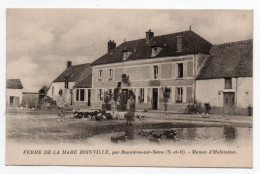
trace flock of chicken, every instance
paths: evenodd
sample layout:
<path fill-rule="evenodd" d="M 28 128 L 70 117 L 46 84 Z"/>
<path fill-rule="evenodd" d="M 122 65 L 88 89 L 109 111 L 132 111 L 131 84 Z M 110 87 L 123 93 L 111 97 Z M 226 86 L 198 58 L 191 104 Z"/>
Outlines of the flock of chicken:
<path fill-rule="evenodd" d="M 154 131 L 150 131 L 146 132 L 142 130 L 139 133 L 138 131 L 138 135 L 146 138 L 149 138 L 149 141 L 153 142 L 157 142 L 157 143 L 161 142 L 163 137 L 165 137 L 167 139 L 171 139 L 173 140 L 176 136 L 177 134 L 175 130 L 168 130 L 163 132 L 163 134 L 155 134 Z M 116 137 L 111 136 L 111 142 L 116 143 L 118 143 L 118 141 L 125 141 L 129 138 L 128 137 L 125 133 L 125 135 L 121 135 Z"/>

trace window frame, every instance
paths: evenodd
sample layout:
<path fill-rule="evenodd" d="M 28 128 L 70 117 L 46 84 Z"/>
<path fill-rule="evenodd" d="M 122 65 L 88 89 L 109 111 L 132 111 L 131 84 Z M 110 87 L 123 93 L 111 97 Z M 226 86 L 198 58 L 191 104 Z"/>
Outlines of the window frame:
<path fill-rule="evenodd" d="M 138 99 L 139 103 L 144 103 L 144 100 L 145 96 L 144 98 L 145 88 L 139 88 L 139 94 Z"/>
<path fill-rule="evenodd" d="M 113 70 L 114 69 L 108 69 L 109 73 L 109 80 L 112 80 L 113 78 L 113 73 L 114 75 Z"/>
<path fill-rule="evenodd" d="M 85 91 L 86 93 L 85 89 L 76 89 L 76 93 L 75 100 L 77 102 L 82 102 L 86 101 L 86 95 Z M 82 96 L 82 92 L 83 90 L 83 94 Z M 83 99 L 82 101 L 82 97 L 83 95 Z"/>
<path fill-rule="evenodd" d="M 176 87 L 175 90 L 175 103 L 183 103 L 184 95 L 184 91 L 183 87 Z M 180 89 L 181 100 L 179 100 L 179 95 L 178 91 L 179 93 L 178 89 Z"/>
<path fill-rule="evenodd" d="M 184 62 L 180 62 L 182 63 L 177 63 L 177 78 L 182 79 L 184 78 Z M 182 65 L 182 73 L 180 73 L 180 65 Z M 179 75 L 182 74 L 182 76 Z"/>
<path fill-rule="evenodd" d="M 102 89 L 98 89 L 97 98 L 98 101 L 103 101 L 102 96 Z"/>
<path fill-rule="evenodd" d="M 159 65 L 154 65 L 152 66 L 153 68 L 152 79 L 154 80 L 158 80 L 159 78 Z M 155 67 L 157 67 L 157 76 L 156 74 Z"/>
<path fill-rule="evenodd" d="M 231 77 L 229 78 L 224 78 L 224 86 L 225 84 L 224 88 L 227 89 L 232 89 L 232 78 Z"/>
<path fill-rule="evenodd" d="M 103 70 L 98 70 L 98 80 L 102 80 L 103 76 Z"/>

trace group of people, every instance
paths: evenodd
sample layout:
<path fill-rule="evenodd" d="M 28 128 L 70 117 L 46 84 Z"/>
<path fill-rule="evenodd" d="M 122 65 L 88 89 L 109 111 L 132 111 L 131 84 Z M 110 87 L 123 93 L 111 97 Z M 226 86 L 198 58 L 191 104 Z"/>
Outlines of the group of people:
<path fill-rule="evenodd" d="M 134 94 L 130 94 L 130 97 L 127 102 L 126 107 L 126 112 L 125 117 L 126 121 L 126 125 L 132 125 L 132 121 L 133 123 L 135 120 L 135 98 Z M 59 111 L 59 117 L 61 117 L 57 120 L 59 121 L 64 121 L 65 113 L 64 106 L 65 108 L 65 97 L 63 95 L 62 90 L 59 91 L 59 96 L 57 98 L 57 108 Z"/>

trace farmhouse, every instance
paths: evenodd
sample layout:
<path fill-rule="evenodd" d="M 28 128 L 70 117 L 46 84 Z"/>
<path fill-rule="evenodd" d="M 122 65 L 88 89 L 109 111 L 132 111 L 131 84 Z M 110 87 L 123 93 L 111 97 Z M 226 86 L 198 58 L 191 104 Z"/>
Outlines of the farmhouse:
<path fill-rule="evenodd" d="M 211 55 L 207 57 L 207 58 L 196 79 L 196 85 L 197 101 L 203 103 L 209 103 L 212 107 L 212 112 L 217 113 L 233 115 L 252 115 L 253 99 L 253 40 L 244 40 L 246 41 L 241 41 L 216 45 L 211 49 Z"/>
<path fill-rule="evenodd" d="M 92 71 L 93 75 L 92 80 L 92 98 L 93 108 L 101 108 L 103 101 L 103 95 L 105 91 L 114 91 L 117 87 L 126 92 L 130 90 L 130 89 L 134 91 L 136 98 L 136 110 L 142 110 L 146 109 L 153 110 L 164 110 L 164 103 L 162 87 L 167 87 L 171 89 L 170 96 L 168 102 L 168 110 L 183 113 L 188 104 L 189 101 L 195 99 L 196 93 L 195 79 L 198 71 L 201 67 L 206 59 L 209 55 L 212 44 L 191 30 L 182 32 L 158 36 L 154 36 L 154 32 L 150 30 L 145 33 L 145 38 L 131 41 L 125 42 L 116 47 L 116 43 L 113 41 L 108 41 L 108 52 L 104 55 L 96 60 L 92 64 Z"/>
<path fill-rule="evenodd" d="M 20 107 L 21 105 L 22 99 L 23 87 L 22 83 L 20 79 L 7 79 L 6 82 L 6 103 L 7 107 Z"/>
<path fill-rule="evenodd" d="M 66 105 L 72 106 L 74 102 L 80 101 L 83 102 L 87 102 L 88 97 L 85 97 L 87 93 L 84 86 L 81 90 L 82 85 L 81 87 L 74 90 L 74 86 L 79 82 L 84 84 L 84 80 L 87 80 L 86 77 L 90 77 L 91 72 L 91 68 L 90 64 L 86 63 L 87 64 L 81 64 L 72 66 L 72 62 L 68 60 L 66 69 L 52 82 L 47 93 L 48 96 L 54 98 L 52 99 L 56 100 L 60 90 L 61 90 L 63 94 L 61 94 L 65 97 L 65 101 Z"/>

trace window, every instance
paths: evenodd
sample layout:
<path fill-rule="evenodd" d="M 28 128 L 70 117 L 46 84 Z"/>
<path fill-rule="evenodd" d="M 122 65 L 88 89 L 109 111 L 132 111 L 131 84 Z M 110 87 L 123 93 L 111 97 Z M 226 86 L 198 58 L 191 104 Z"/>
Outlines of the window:
<path fill-rule="evenodd" d="M 225 78 L 225 89 L 232 89 L 232 78 Z"/>
<path fill-rule="evenodd" d="M 65 89 L 68 89 L 68 77 L 65 77 Z"/>
<path fill-rule="evenodd" d="M 102 80 L 103 71 L 101 70 L 99 70 L 98 75 L 98 79 L 101 80 Z"/>
<path fill-rule="evenodd" d="M 177 87 L 176 90 L 176 96 L 175 94 L 176 98 L 176 103 L 182 103 L 183 101 L 183 88 L 181 87 Z"/>
<path fill-rule="evenodd" d="M 109 95 L 112 95 L 112 89 L 107 90 L 109 91 Z"/>
<path fill-rule="evenodd" d="M 109 80 L 112 80 L 113 78 L 113 69 L 109 69 Z"/>
<path fill-rule="evenodd" d="M 76 101 L 85 101 L 85 90 L 83 89 L 77 89 L 76 92 Z"/>
<path fill-rule="evenodd" d="M 139 98 L 138 96 L 139 102 L 139 103 L 143 103 L 144 101 L 144 88 L 140 88 L 139 91 L 140 89 L 139 94 Z"/>
<path fill-rule="evenodd" d="M 158 65 L 154 65 L 156 66 L 153 66 L 153 79 L 158 79 L 158 74 L 159 70 L 158 69 Z"/>
<path fill-rule="evenodd" d="M 54 91 L 54 87 L 52 85 L 52 96 L 53 98 Z"/>
<path fill-rule="evenodd" d="M 98 89 L 98 95 L 97 98 L 98 96 L 98 101 L 102 101 L 102 89 Z"/>
<path fill-rule="evenodd" d="M 177 65 L 178 71 L 178 75 L 177 73 L 178 76 L 176 77 L 181 78 L 183 78 L 183 63 L 178 63 Z"/>

